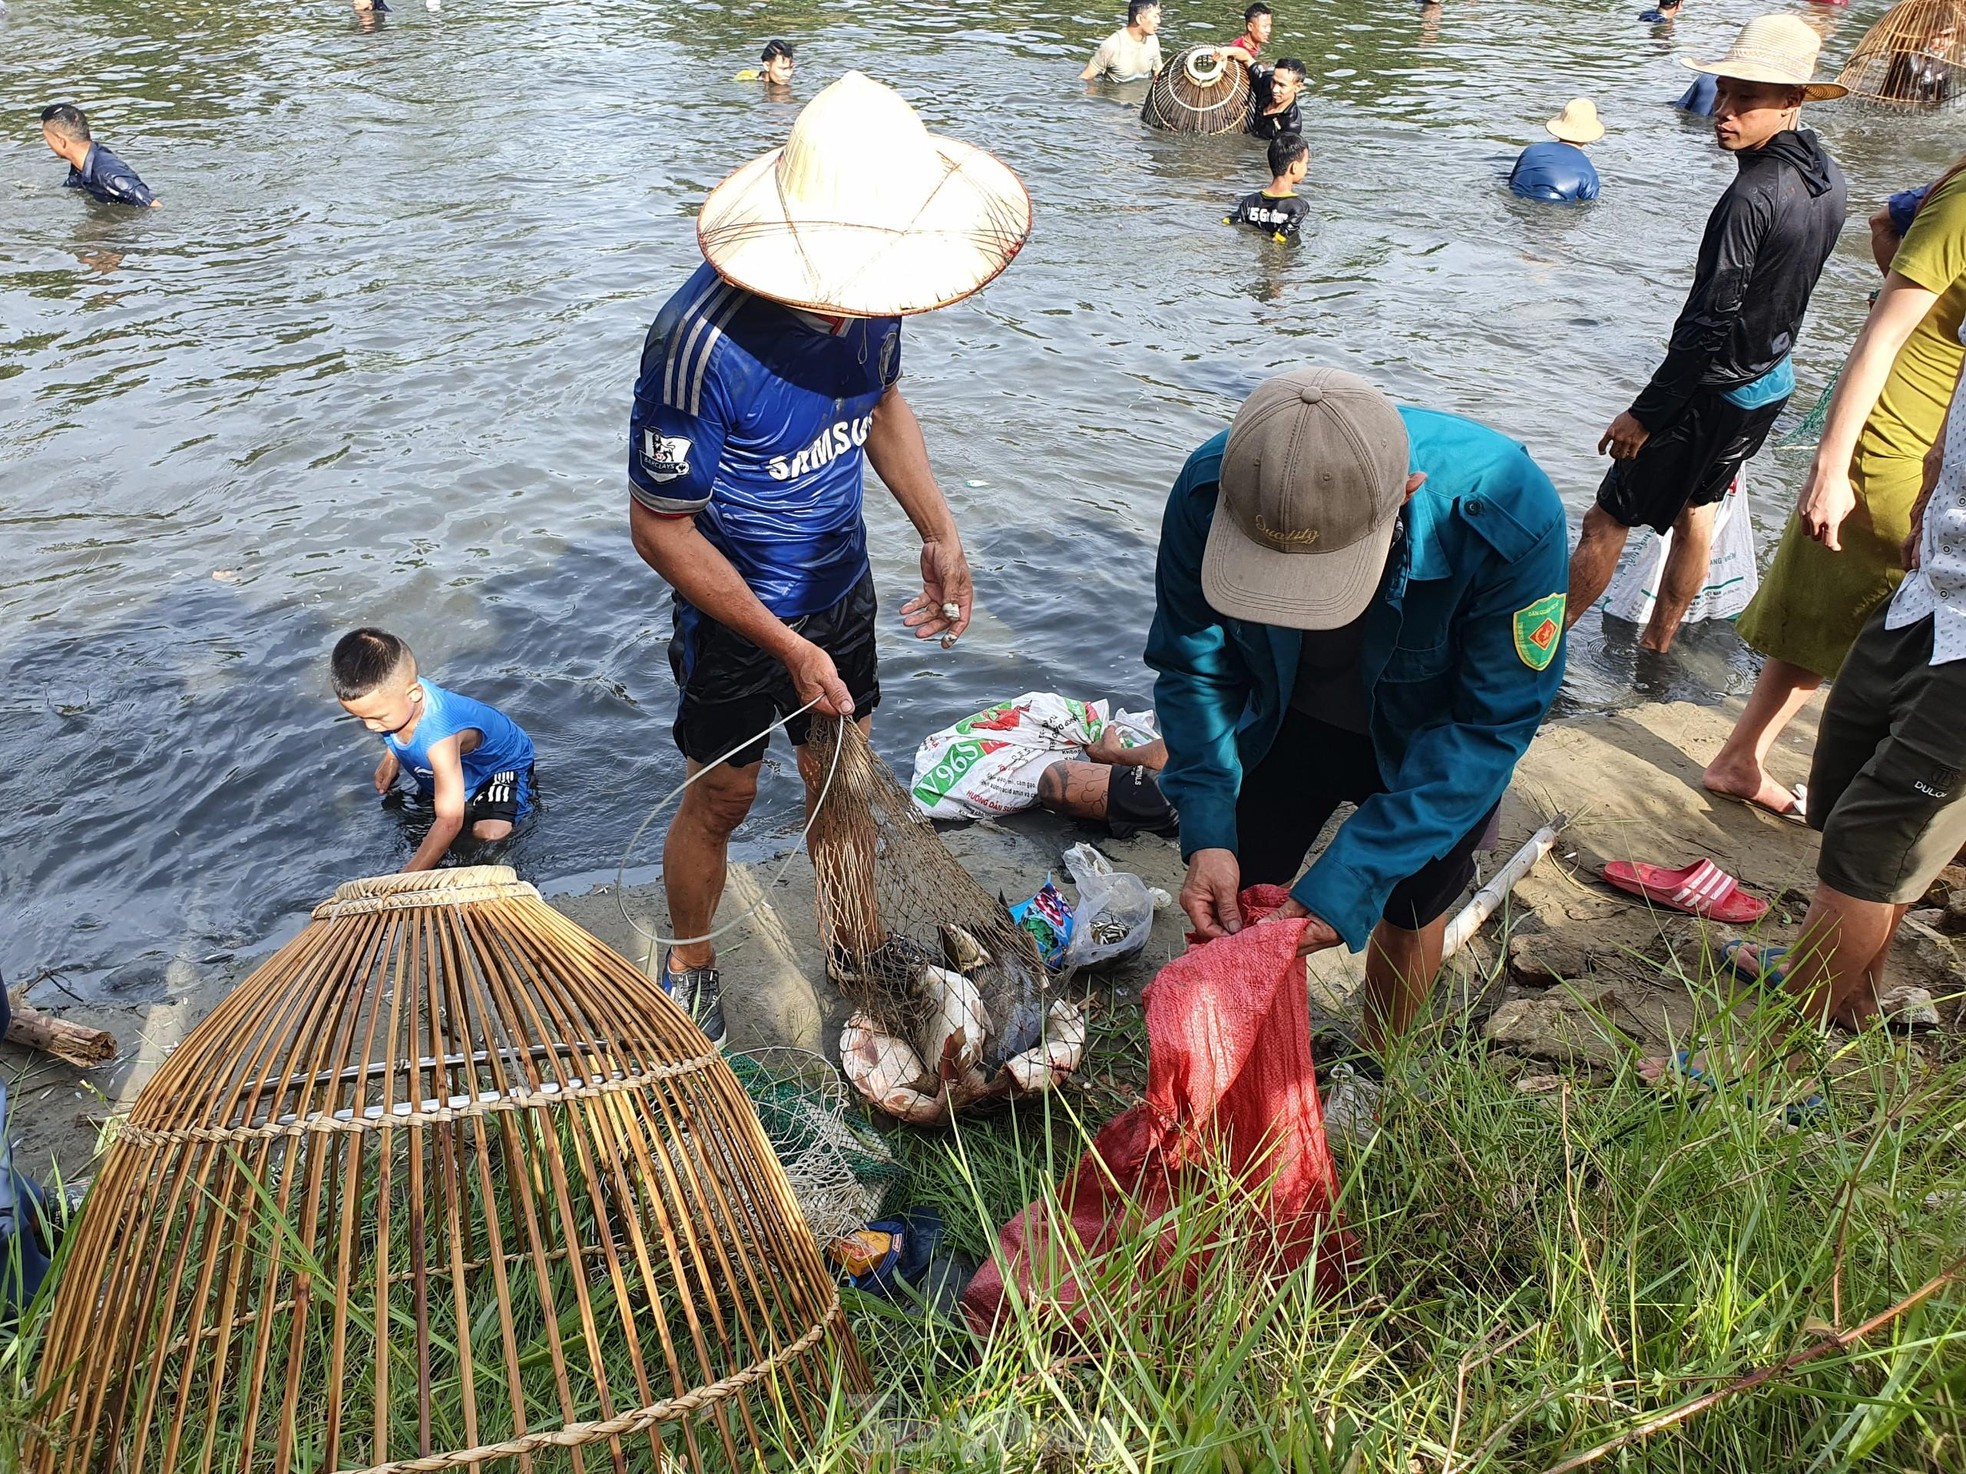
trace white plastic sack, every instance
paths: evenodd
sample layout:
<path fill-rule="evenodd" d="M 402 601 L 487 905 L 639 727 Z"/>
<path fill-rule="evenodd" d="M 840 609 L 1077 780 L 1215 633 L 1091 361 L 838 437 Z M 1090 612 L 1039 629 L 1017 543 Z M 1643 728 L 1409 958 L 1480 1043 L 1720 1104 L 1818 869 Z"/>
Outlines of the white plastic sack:
<path fill-rule="evenodd" d="M 1744 610 L 1758 588 L 1759 571 L 1746 477 L 1743 469 L 1717 508 L 1707 577 L 1684 618 L 1684 623 L 1734 619 Z M 1649 621 L 1671 544 L 1671 534 L 1634 539 L 1597 608 L 1606 615 L 1640 625 Z"/>
<path fill-rule="evenodd" d="M 910 790 L 915 807 L 931 818 L 958 819 L 1000 816 L 1030 808 L 1036 803 L 1038 783 L 1045 769 L 1056 761 L 1086 761 L 1084 746 L 1097 740 L 1109 725 L 1117 727 L 1129 745 L 1138 745 L 1159 735 L 1153 712 L 1109 715 L 1105 701 L 1082 702 L 1045 692 L 1030 692 L 998 704 L 930 735 L 918 748 Z"/>
<path fill-rule="evenodd" d="M 1089 843 L 1077 844 L 1063 856 L 1064 863 L 1078 891 L 1071 939 L 1061 962 L 1064 970 L 1095 966 L 1127 958 L 1144 949 L 1151 935 L 1155 905 L 1152 891 L 1137 874 L 1115 870 L 1109 858 Z"/>

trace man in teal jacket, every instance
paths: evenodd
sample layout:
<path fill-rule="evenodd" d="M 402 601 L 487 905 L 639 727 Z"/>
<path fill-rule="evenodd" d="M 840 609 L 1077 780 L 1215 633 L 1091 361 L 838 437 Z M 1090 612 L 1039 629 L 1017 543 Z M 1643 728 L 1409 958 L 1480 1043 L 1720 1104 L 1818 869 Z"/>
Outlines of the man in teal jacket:
<path fill-rule="evenodd" d="M 1187 877 L 1179 899 L 1203 938 L 1240 930 L 1239 888 L 1296 881 L 1284 914 L 1311 916 L 1301 951 L 1368 946 L 1363 1042 L 1376 1052 L 1413 1022 L 1438 970 L 1447 913 L 1469 882 L 1474 849 L 1561 682 L 1567 558 L 1565 514 L 1553 486 L 1521 446 L 1483 425 L 1441 412 L 1399 408 L 1363 378 L 1316 367 L 1271 378 L 1247 400 L 1230 428 L 1192 453 L 1168 500 L 1158 557 L 1157 608 L 1145 658 L 1159 673 L 1155 699 L 1168 751 L 1162 786 L 1179 814 Z M 1329 817 L 1346 800 L 1359 806 L 1300 880 L 1298 868 Z"/>

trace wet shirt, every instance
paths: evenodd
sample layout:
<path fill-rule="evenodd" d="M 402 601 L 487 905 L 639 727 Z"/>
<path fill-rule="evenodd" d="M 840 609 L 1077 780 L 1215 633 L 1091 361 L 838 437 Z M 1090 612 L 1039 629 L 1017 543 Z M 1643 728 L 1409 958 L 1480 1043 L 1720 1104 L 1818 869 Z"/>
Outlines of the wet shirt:
<path fill-rule="evenodd" d="M 664 307 L 647 334 L 631 415 L 628 465 L 631 494 L 659 516 L 694 516 L 706 539 L 729 560 L 767 609 L 784 620 L 828 610 L 848 594 L 869 568 L 863 505 L 864 450 L 876 405 L 900 377 L 900 319 L 847 319 L 835 326 L 725 283 L 706 262 Z"/>
<path fill-rule="evenodd" d="M 1713 116 L 1717 105 L 1717 77 L 1705 74 L 1698 74 L 1675 104 L 1676 108 L 1701 116 Z"/>
<path fill-rule="evenodd" d="M 1296 195 L 1273 196 L 1263 190 L 1244 196 L 1224 219 L 1224 223 L 1246 225 L 1265 232 L 1281 243 L 1296 240 L 1301 227 L 1309 212 L 1307 203 Z"/>
<path fill-rule="evenodd" d="M 1127 28 L 1123 27 L 1104 40 L 1093 54 L 1090 64 L 1103 79 L 1116 82 L 1135 81 L 1151 77 L 1161 69 L 1162 59 L 1158 36 L 1152 35 L 1136 41 Z"/>
<path fill-rule="evenodd" d="M 428 753 L 431 747 L 462 732 L 476 730 L 480 740 L 475 749 L 461 757 L 467 800 L 495 775 L 509 772 L 522 775 L 534 765 L 535 753 L 531 739 L 515 722 L 488 704 L 454 693 L 420 677 L 418 684 L 424 694 L 423 709 L 407 743 L 390 733 L 378 734 L 425 795 L 434 790 L 434 773 Z"/>
<path fill-rule="evenodd" d="M 1763 378 L 1791 353 L 1818 278 L 1842 227 L 1846 203 L 1845 178 L 1811 131 L 1780 132 L 1761 148 L 1736 155 L 1738 175 L 1711 211 L 1699 249 L 1693 286 L 1672 331 L 1665 358 L 1629 410 L 1650 432 L 1674 421 L 1697 390 L 1709 388 L 1725 392 Z"/>
<path fill-rule="evenodd" d="M 1302 121 L 1298 100 L 1294 98 L 1288 106 L 1275 113 L 1268 112 L 1274 101 L 1275 74 L 1272 68 L 1252 69 L 1251 111 L 1246 130 L 1249 134 L 1265 140 L 1271 140 L 1286 133 L 1302 133 Z"/>
<path fill-rule="evenodd" d="M 1600 190 L 1599 176 L 1584 150 L 1576 145 L 1554 140 L 1532 144 L 1521 152 L 1509 176 L 1510 189 L 1520 197 L 1562 203 L 1588 201 L 1596 198 Z"/>
<path fill-rule="evenodd" d="M 149 207 L 156 197 L 130 167 L 100 144 L 93 143 L 80 168 L 71 165 L 63 187 L 84 190 L 98 202 Z"/>

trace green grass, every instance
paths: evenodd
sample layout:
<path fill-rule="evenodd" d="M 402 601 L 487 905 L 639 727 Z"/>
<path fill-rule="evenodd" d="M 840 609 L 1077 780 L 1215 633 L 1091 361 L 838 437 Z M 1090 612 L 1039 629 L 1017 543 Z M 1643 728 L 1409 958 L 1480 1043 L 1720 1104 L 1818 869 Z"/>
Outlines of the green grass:
<path fill-rule="evenodd" d="M 1715 1034 L 1732 1057 L 1771 1061 L 1720 1093 L 1661 1096 L 1625 1070 L 1536 1095 L 1518 1092 L 1513 1068 L 1474 1041 L 1440 1036 L 1393 1064 L 1377 1139 L 1340 1159 L 1344 1213 L 1362 1254 L 1346 1289 L 1321 1300 L 1305 1272 L 1277 1280 L 1239 1252 L 1261 1229 L 1245 1198 L 1205 1175 L 1168 1222 L 1136 1224 L 1100 1263 L 1082 1268 L 1082 1318 L 1021 1304 L 986 1348 L 961 1329 L 849 1292 L 849 1312 L 875 1378 L 874 1399 L 835 1398 L 820 1440 L 786 1439 L 774 1466 L 825 1471 L 1037 1470 L 1510 1471 L 1580 1466 L 1619 1471 L 1966 1470 L 1966 1290 L 1950 1282 L 1900 1314 L 1890 1313 L 1966 1254 L 1966 1056 L 1925 1065 L 1883 1034 L 1865 1035 L 1831 1057 L 1775 1005 L 1737 1019 L 1714 996 Z M 891 1200 L 939 1207 L 958 1246 L 987 1254 L 997 1223 L 1054 1188 L 1122 1098 L 1142 1059 L 1136 1012 L 1104 1017 L 1083 1090 L 935 1135 L 890 1132 L 907 1178 Z M 1798 1091 L 1779 1063 L 1803 1046 L 1803 1070 L 1833 1077 L 1831 1123 L 1791 1131 L 1768 1106 Z M 29 1416 L 30 1336 L 0 1350 L 0 1456 Z M 447 1377 L 432 1385 L 435 1422 L 455 1425 Z M 1842 1345 L 1825 1338 L 1881 1317 L 1874 1332 Z"/>
<path fill-rule="evenodd" d="M 1951 1283 L 1848 1347 L 1823 1340 L 1887 1312 L 1966 1255 L 1966 1062 L 1924 1067 L 1882 1034 L 1863 1037 L 1832 1058 L 1776 1006 L 1713 1025 L 1731 1057 L 1777 1061 L 1806 1045 L 1800 1068 L 1833 1074 L 1831 1124 L 1797 1131 L 1749 1100 L 1784 1101 L 1798 1088 L 1775 1062 L 1715 1095 L 1661 1096 L 1626 1071 L 1539 1095 L 1517 1092 L 1513 1071 L 1466 1040 L 1397 1062 L 1376 1141 L 1340 1162 L 1345 1214 L 1365 1257 L 1343 1294 L 1320 1302 L 1301 1273 L 1277 1284 L 1227 1253 L 1211 1256 L 1196 1278 L 1155 1265 L 1148 1246 L 1167 1224 L 1144 1224 L 1091 1274 L 1086 1324 L 1025 1307 L 974 1362 L 958 1334 L 860 1302 L 854 1320 L 886 1398 L 855 1448 L 812 1458 L 814 1469 L 1545 1470 L 1622 1437 L 1632 1440 L 1583 1466 L 1623 1470 L 1966 1470 L 1966 1289 Z M 1051 1188 L 1085 1136 L 1061 1107 L 910 1143 L 905 1156 L 916 1198 L 941 1207 L 965 1247 L 985 1248 L 987 1227 Z M 1174 1228 L 1186 1251 L 1234 1242 L 1255 1228 L 1248 1212 L 1205 1190 L 1181 1208 Z M 1641 1437 L 1641 1425 L 1813 1349 L 1820 1354 Z"/>

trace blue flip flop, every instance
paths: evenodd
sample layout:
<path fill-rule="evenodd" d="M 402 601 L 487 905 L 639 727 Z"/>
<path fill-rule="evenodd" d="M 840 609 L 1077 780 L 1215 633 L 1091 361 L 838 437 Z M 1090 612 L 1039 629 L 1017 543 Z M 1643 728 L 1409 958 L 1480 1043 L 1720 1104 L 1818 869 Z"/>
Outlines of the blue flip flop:
<path fill-rule="evenodd" d="M 1780 988 L 1785 974 L 1780 964 L 1788 956 L 1789 948 L 1759 943 L 1755 970 L 1749 972 L 1740 959 L 1740 948 L 1749 944 L 1747 939 L 1736 939 L 1726 943 L 1721 950 L 1721 969 L 1729 973 L 1738 981 L 1758 986 Z"/>
<path fill-rule="evenodd" d="M 1781 1109 L 1785 1124 L 1798 1129 L 1827 1123 L 1830 1115 L 1828 1101 L 1819 1093 L 1813 1093 L 1805 1099 L 1783 1105 Z M 1682 1078 L 1700 1087 L 1711 1095 L 1717 1093 L 1723 1083 L 1692 1062 L 1693 1051 L 1679 1050 L 1673 1057 L 1675 1072 Z M 1743 1103 L 1750 1112 L 1758 1108 L 1754 1097 L 1743 1097 Z"/>

